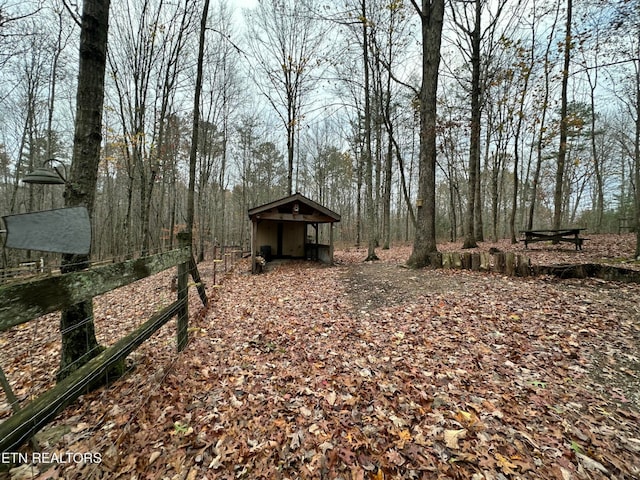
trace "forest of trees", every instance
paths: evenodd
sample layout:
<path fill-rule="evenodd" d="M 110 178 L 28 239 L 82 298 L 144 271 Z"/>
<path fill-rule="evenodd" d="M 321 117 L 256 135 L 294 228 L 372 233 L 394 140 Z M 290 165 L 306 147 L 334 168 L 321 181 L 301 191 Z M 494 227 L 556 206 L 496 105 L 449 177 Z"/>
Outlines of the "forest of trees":
<path fill-rule="evenodd" d="M 93 259 L 98 260 L 175 247 L 175 235 L 188 221 L 190 153 L 195 152 L 194 245 L 199 256 L 206 255 L 214 244 L 247 246 L 249 239 L 248 209 L 298 191 L 342 215 L 334 236 L 339 243 L 387 247 L 394 242 L 409 242 L 428 217 L 439 240 L 463 240 L 468 247 L 486 239 L 516 238 L 520 229 L 576 225 L 594 232 L 616 232 L 622 218 L 637 226 L 640 197 L 636 193 L 640 179 L 640 0 L 431 0 L 303 0 L 211 0 L 112 0 L 110 8 L 101 155 L 94 209 Z M 0 0 L 0 215 L 62 207 L 64 186 L 26 185 L 19 180 L 52 157 L 71 167 L 78 73 L 79 7 L 67 0 Z M 437 72 L 434 173 L 423 172 L 426 124 L 435 111 L 427 102 L 436 84 L 427 84 L 425 64 Z M 202 87 L 197 110 L 194 103 L 202 14 L 207 11 L 202 62 Z M 439 13 L 443 16 L 440 53 L 429 38 Z M 24 260 L 31 252 L 3 250 L 3 266 Z M 433 191 L 423 191 L 420 175 L 436 175 Z M 192 135 L 194 111 L 199 112 L 196 136 Z"/>

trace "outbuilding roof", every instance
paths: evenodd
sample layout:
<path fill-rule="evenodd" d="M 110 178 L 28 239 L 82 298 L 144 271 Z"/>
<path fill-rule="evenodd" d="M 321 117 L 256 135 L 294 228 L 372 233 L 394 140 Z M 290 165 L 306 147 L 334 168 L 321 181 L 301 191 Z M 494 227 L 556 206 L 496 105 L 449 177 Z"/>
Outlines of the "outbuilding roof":
<path fill-rule="evenodd" d="M 310 223 L 332 223 L 341 221 L 341 216 L 338 214 L 299 193 L 294 194 L 248 210 L 249 217 L 252 221 L 265 220 L 290 221 L 298 221 Z"/>

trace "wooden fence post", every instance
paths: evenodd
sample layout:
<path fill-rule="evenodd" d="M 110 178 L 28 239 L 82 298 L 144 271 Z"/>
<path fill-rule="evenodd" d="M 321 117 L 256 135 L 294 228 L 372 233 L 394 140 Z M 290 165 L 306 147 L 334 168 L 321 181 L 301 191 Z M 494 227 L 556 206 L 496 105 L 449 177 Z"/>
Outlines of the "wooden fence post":
<path fill-rule="evenodd" d="M 200 276 L 195 260 L 192 255 L 189 261 L 188 268 L 190 274 L 195 283 L 198 293 L 203 304 L 206 308 L 208 305 L 208 301 L 204 284 Z"/>
<path fill-rule="evenodd" d="M 0 383 L 5 393 L 6 397 L 12 408 L 14 412 L 19 412 L 19 404 L 17 399 L 1 367 L 0 368 Z"/>
<path fill-rule="evenodd" d="M 2 386 L 8 401 L 9 402 L 14 413 L 19 413 L 20 409 L 19 403 L 1 367 L 0 368 L 0 382 Z M 37 443 L 32 436 L 29 440 L 30 445 L 33 451 L 37 451 L 39 447 Z"/>
<path fill-rule="evenodd" d="M 189 265 L 190 261 L 181 263 L 177 265 L 177 285 L 178 289 L 177 294 L 177 300 L 181 304 L 177 315 L 177 349 L 179 353 L 186 347 L 188 340 L 188 285 Z M 191 242 L 191 237 L 188 233 L 183 231 L 178 234 L 178 239 L 180 247 L 190 246 Z"/>

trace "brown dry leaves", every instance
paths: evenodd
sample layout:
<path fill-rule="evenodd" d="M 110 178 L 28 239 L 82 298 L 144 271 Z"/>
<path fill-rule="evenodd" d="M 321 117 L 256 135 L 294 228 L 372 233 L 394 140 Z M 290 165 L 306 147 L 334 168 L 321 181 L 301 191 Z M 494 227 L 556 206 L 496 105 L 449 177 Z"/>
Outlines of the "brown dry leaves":
<path fill-rule="evenodd" d="M 523 280 L 461 271 L 409 271 L 396 265 L 404 253 L 383 252 L 383 262 L 363 266 L 360 250 L 339 254 L 339 265 L 331 268 L 300 262 L 275 265 L 264 275 L 248 275 L 246 263 L 226 280 L 219 297 L 205 318 L 191 323 L 192 342 L 160 384 L 133 376 L 108 391 L 86 395 L 83 404 L 65 411 L 68 420 L 96 425 L 91 436 L 67 434 L 56 447 L 100 451 L 105 461 L 96 467 L 65 466 L 60 476 L 85 479 L 88 472 L 106 478 L 245 478 L 409 479 L 413 478 L 506 479 L 640 478 L 640 434 L 638 362 L 640 286 L 596 281 Z"/>
<path fill-rule="evenodd" d="M 561 243 L 553 246 L 550 242 L 542 242 L 530 244 L 526 250 L 523 243 L 511 244 L 507 238 L 494 243 L 489 241 L 479 243 L 478 249 L 471 249 L 466 251 L 488 251 L 492 246 L 506 252 L 511 251 L 526 254 L 535 265 L 571 264 L 586 263 L 598 263 L 611 264 L 627 268 L 636 269 L 640 268 L 634 257 L 636 235 L 627 233 L 619 235 L 615 234 L 592 234 L 587 230 L 581 233 L 581 237 L 587 238 L 581 251 L 576 251 L 574 245 L 567 243 Z M 462 251 L 462 241 L 439 244 L 438 249 L 443 252 L 448 251 Z"/>

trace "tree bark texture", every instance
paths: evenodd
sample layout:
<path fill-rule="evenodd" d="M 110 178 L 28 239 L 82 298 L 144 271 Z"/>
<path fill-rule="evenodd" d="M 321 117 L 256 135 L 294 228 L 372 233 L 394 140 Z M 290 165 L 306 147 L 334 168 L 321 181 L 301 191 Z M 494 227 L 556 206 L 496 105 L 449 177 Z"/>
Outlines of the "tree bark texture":
<path fill-rule="evenodd" d="M 188 191 L 186 229 L 189 236 L 189 242 L 192 243 L 193 232 L 195 213 L 195 184 L 197 157 L 200 123 L 200 101 L 202 86 L 204 50 L 204 46 L 206 37 L 206 25 L 208 14 L 209 4 L 209 0 L 205 0 L 201 19 L 198 56 L 197 71 L 194 99 L 194 112 L 189 163 L 189 178 Z"/>
<path fill-rule="evenodd" d="M 471 43 L 472 47 L 471 58 L 472 70 L 471 93 L 471 121 L 469 163 L 469 188 L 467 208 L 465 223 L 465 240 L 462 248 L 477 248 L 476 229 L 476 223 L 477 211 L 480 207 L 479 179 L 481 122 L 481 107 L 480 98 L 481 94 L 480 73 L 480 37 L 481 5 L 480 0 L 475 0 L 475 20 L 474 29 L 471 33 Z"/>
<path fill-rule="evenodd" d="M 640 258 L 640 187 L 639 189 L 640 181 L 640 60 L 637 60 L 635 67 L 636 76 L 635 81 L 636 96 L 635 101 L 636 116 L 634 137 L 635 175 L 635 220 L 636 240 L 635 255 L 636 259 Z M 638 40 L 640 40 L 640 28 L 638 28 Z M 639 43 L 637 52 L 640 54 L 640 45 Z"/>
<path fill-rule="evenodd" d="M 566 32 L 564 46 L 564 63 L 562 77 L 561 110 L 560 137 L 560 142 L 557 163 L 556 178 L 554 196 L 554 205 L 553 228 L 557 229 L 561 228 L 563 208 L 564 174 L 567 149 L 568 126 L 567 111 L 568 82 L 571 50 L 572 38 L 571 28 L 572 16 L 572 0 L 567 0 L 567 5 Z"/>
<path fill-rule="evenodd" d="M 441 39 L 444 13 L 444 0 L 423 0 L 420 13 L 422 30 L 422 53 L 423 57 L 422 74 L 422 84 L 420 92 L 420 142 L 418 192 L 418 206 L 416 214 L 416 228 L 412 253 L 407 263 L 410 267 L 418 268 L 430 265 L 431 254 L 437 252 L 435 220 L 436 216 L 435 208 L 436 204 L 435 192 L 436 162 L 437 154 L 436 139 L 437 94 Z"/>
<path fill-rule="evenodd" d="M 73 154 L 69 177 L 65 191 L 65 203 L 66 207 L 79 206 L 86 206 L 92 219 L 102 138 L 102 120 L 109 12 L 110 0 L 84 0 L 81 27 L 79 69 Z M 56 378 L 60 380 L 101 352 L 95 336 L 92 300 L 87 300 L 62 311 L 60 325 L 62 340 L 62 345 L 60 369 Z M 83 269 L 89 267 L 89 255 L 64 255 L 62 259 L 62 272 L 66 273 Z"/>
<path fill-rule="evenodd" d="M 364 144 L 363 153 L 365 189 L 365 206 L 367 222 L 367 234 L 368 252 L 365 261 L 371 261 L 378 260 L 375 250 L 377 239 L 375 209 L 373 194 L 373 170 L 372 147 L 372 119 L 370 93 L 369 44 L 369 34 L 367 14 L 366 0 L 362 0 L 361 4 L 363 31 L 363 51 L 364 85 Z"/>

